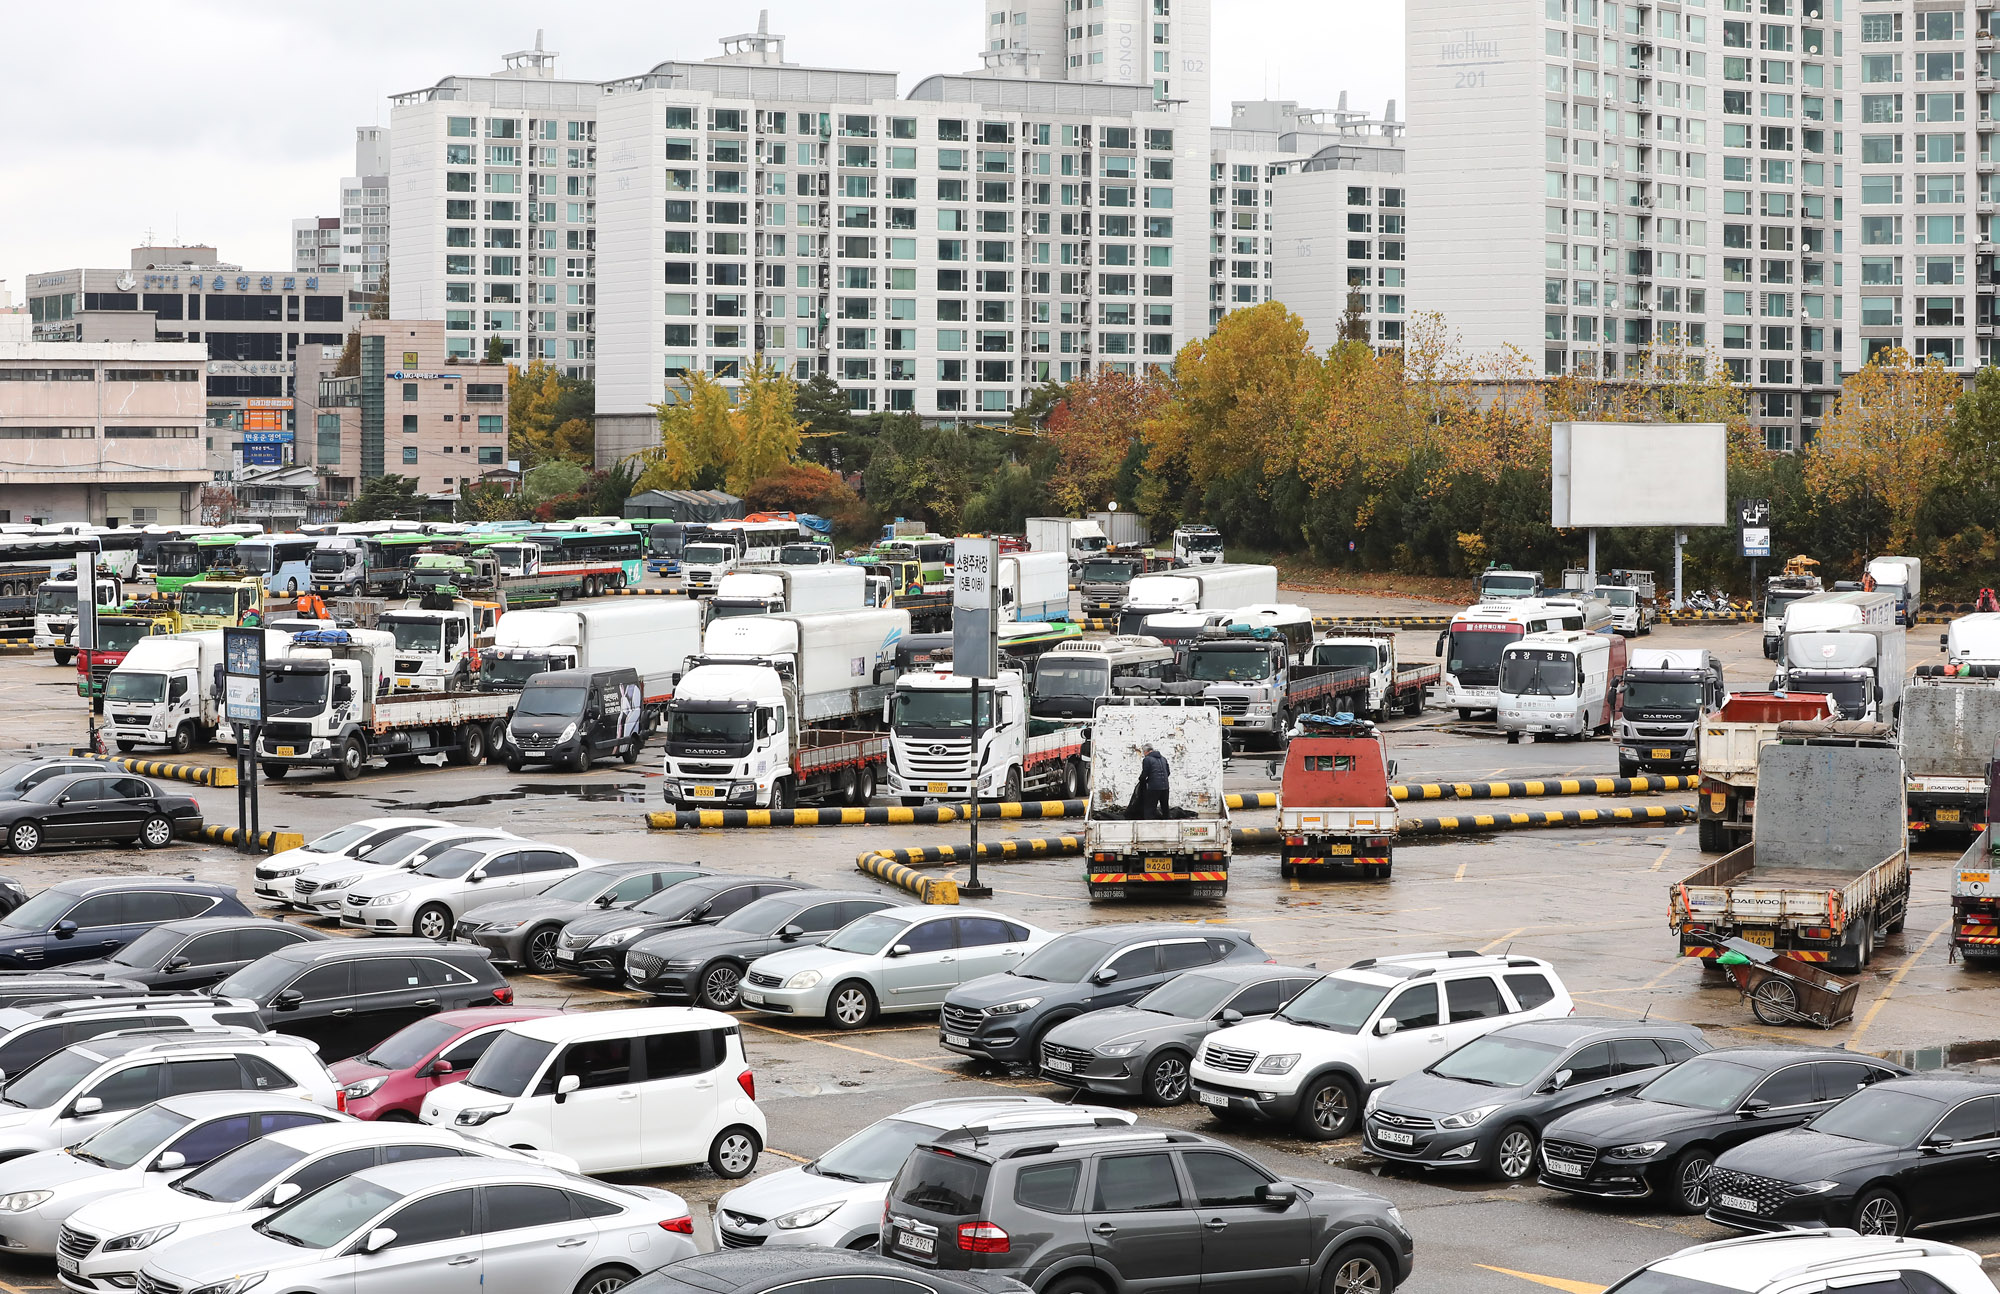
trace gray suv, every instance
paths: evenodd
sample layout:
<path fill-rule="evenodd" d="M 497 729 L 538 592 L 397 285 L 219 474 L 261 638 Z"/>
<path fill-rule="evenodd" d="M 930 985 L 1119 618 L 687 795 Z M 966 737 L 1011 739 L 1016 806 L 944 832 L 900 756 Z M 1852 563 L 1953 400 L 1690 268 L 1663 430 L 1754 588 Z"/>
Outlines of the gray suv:
<path fill-rule="evenodd" d="M 1189 1285 L 1189 1273 L 1202 1273 L 1202 1284 L 1282 1292 L 1366 1290 L 1386 1294 L 1412 1273 L 1414 1244 L 1394 1205 L 1379 1196 L 1328 1182 L 1282 1180 L 1229 1146 L 1196 1133 L 1133 1127 L 1079 1131 L 963 1129 L 917 1147 L 889 1189 L 880 1237 L 880 1252 L 926 1270 L 1001 1272 L 1044 1294 L 1141 1294 Z"/>

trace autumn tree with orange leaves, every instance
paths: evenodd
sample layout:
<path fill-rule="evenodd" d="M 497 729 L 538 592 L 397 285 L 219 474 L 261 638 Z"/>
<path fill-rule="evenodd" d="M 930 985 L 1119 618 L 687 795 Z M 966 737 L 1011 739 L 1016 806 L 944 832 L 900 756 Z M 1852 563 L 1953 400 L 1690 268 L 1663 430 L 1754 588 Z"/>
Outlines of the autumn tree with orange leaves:
<path fill-rule="evenodd" d="M 1136 377 L 1101 367 L 1067 385 L 1044 422 L 1043 437 L 1058 455 L 1047 486 L 1051 503 L 1064 515 L 1078 515 L 1112 501 L 1119 470 L 1139 440 L 1143 428 L 1163 411 L 1169 396 L 1168 384 L 1152 372 Z"/>

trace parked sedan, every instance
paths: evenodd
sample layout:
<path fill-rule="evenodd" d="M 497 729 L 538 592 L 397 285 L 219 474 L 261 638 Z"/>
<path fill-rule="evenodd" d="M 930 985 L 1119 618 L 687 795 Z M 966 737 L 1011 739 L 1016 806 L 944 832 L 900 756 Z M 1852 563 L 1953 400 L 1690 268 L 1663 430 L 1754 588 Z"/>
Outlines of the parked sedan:
<path fill-rule="evenodd" d="M 252 916 L 230 886 L 173 877 L 78 877 L 51 885 L 0 919 L 0 969 L 38 970 L 51 966 L 107 958 L 149 930 L 162 924 L 203 916 Z"/>
<path fill-rule="evenodd" d="M 145 983 L 153 992 L 183 992 L 206 989 L 267 954 L 295 944 L 322 941 L 329 937 L 317 930 L 258 917 L 213 917 L 171 922 L 153 928 L 108 958 L 72 964 L 70 970 L 85 974 L 98 974 Z"/>
<path fill-rule="evenodd" d="M 1631 1096 L 1585 1107 L 1556 1119 L 1543 1130 L 1541 1185 L 1574 1193 L 1610 1197 L 1657 1198 L 1679 1213 L 1700 1213 L 1712 1204 L 1706 1178 L 1718 1155 L 1744 1143 L 1803 1123 L 1859 1089 L 1909 1072 L 1892 1063 L 1837 1050 L 1778 1047 L 1744 1047 L 1710 1052 L 1676 1065 Z"/>
<path fill-rule="evenodd" d="M 0 771 L 0 800 L 15 799 L 50 778 L 77 774 L 120 775 L 125 769 L 106 760 L 69 756 L 36 756 L 13 764 Z"/>
<path fill-rule="evenodd" d="M 1660 1076 L 1663 1067 L 1711 1049 L 1701 1032 L 1691 1025 L 1572 1017 L 1518 1023 L 1471 1040 L 1421 1071 L 1396 1080 L 1370 1094 L 1364 1113 L 1364 1147 L 1385 1159 L 1437 1168 L 1472 1168 L 1501 1181 L 1522 1181 L 1536 1170 L 1541 1132 L 1553 1119 L 1582 1107 L 1624 1095 Z"/>
<path fill-rule="evenodd" d="M 485 950 L 415 939 L 368 941 L 341 939 L 298 945 L 269 954 L 220 984 L 215 994 L 254 1004 L 268 1029 L 315 1041 L 323 1058 L 342 1058 L 365 1051 L 409 1024 L 443 1010 L 513 1003 L 513 989 L 492 965 Z"/>
<path fill-rule="evenodd" d="M 743 1004 L 775 1014 L 823 1016 L 834 1029 L 864 1028 L 882 1013 L 937 1010 L 961 983 L 1011 969 L 1020 959 L 1056 937 L 1016 919 L 997 914 L 955 916 L 931 907 L 908 906 L 886 909 L 849 924 L 815 946 L 794 947 L 765 956 L 750 966 L 743 992 Z"/>
<path fill-rule="evenodd" d="M 448 825 L 434 818 L 382 817 L 364 819 L 341 826 L 293 849 L 281 851 L 259 861 L 253 872 L 253 890 L 259 897 L 282 906 L 292 902 L 294 878 L 312 866 L 332 862 L 366 860 L 383 845 L 415 830 Z"/>
<path fill-rule="evenodd" d="M 360 1119 L 417 1120 L 425 1097 L 438 1086 L 463 1080 L 508 1024 L 558 1014 L 555 1010 L 509 1006 L 492 1006 L 440 1012 L 412 1023 L 364 1052 L 329 1066 L 343 1088 L 347 1111 Z"/>
<path fill-rule="evenodd" d="M 667 1001 L 688 1002 L 714 1010 L 728 1010 L 738 1005 L 745 969 L 759 957 L 788 946 L 815 941 L 868 914 L 902 904 L 879 893 L 846 892 L 811 889 L 764 896 L 712 925 L 699 925 L 653 935 L 630 945 L 625 960 L 628 986 Z"/>
<path fill-rule="evenodd" d="M 8 1253 L 57 1254 L 58 1229 L 74 1211 L 96 1200 L 140 1188 L 162 1186 L 178 1173 L 194 1168 L 270 1132 L 338 1120 L 340 1116 L 298 1097 L 241 1091 L 213 1091 L 166 1098 L 132 1112 L 73 1148 L 39 1151 L 0 1164 L 0 1229 Z"/>
<path fill-rule="evenodd" d="M 449 940 L 460 918 L 475 908 L 537 893 L 574 871 L 602 864 L 567 847 L 511 838 L 494 838 L 469 842 L 435 855 L 411 870 L 365 877 L 348 888 L 341 915 L 343 927 L 387 934 L 412 934 L 440 942 Z"/>
<path fill-rule="evenodd" d="M 648 1187 L 605 1183 L 542 1166 L 484 1158 L 452 1158 L 390 1164 L 367 1169 L 299 1198 L 261 1219 L 162 1243 L 140 1272 L 140 1288 L 240 1292 L 260 1283 L 275 1291 L 354 1289 L 356 1265 L 363 1263 L 369 1290 L 427 1290 L 437 1294 L 541 1294 L 570 1290 L 600 1294 L 590 1275 L 619 1283 L 696 1253 L 687 1205 L 675 1193 Z"/>
<path fill-rule="evenodd" d="M 162 793 L 150 780 L 127 774 L 112 776 L 87 774 L 53 777 L 26 791 L 20 799 L 0 801 L 0 837 L 13 852 L 30 855 L 45 845 L 103 841 L 135 842 L 148 849 L 164 848 L 177 838 L 198 835 L 203 821 L 199 804 L 191 796 Z"/>
<path fill-rule="evenodd" d="M 1990 1217 L 2000 1176 L 2000 1083 L 1990 1078 L 1940 1074 L 1884 1081 L 1856 1092 L 1803 1127 L 1757 1139 L 1720 1155 L 1707 1178 L 1709 1219 L 1745 1230 L 1774 1231 L 1822 1227 L 1850 1227 L 1865 1235 L 1902 1236 L 1913 1230 Z"/>
<path fill-rule="evenodd" d="M 1322 977 L 1318 971 L 1295 967 L 1241 963 L 1211 966 L 1170 979 L 1130 1005 L 1086 1014 L 1061 1023 L 1044 1035 L 1039 1054 L 1040 1074 L 1048 1080 L 1094 1092 L 1140 1097 L 1155 1105 L 1175 1105 L 1185 1100 L 1189 1091 L 1188 1065 L 1206 1036 L 1222 1026 L 1270 1015 L 1299 991 Z"/>
<path fill-rule="evenodd" d="M 564 923 L 587 914 L 630 907 L 684 881 L 713 874 L 697 866 L 638 862 L 609 864 L 570 875 L 535 896 L 486 906 L 458 923 L 454 938 L 475 942 L 488 949 L 496 961 L 510 962 L 544 974 L 557 969 L 556 946 Z"/>
<path fill-rule="evenodd" d="M 718 875 L 687 880 L 626 909 L 591 913 L 566 922 L 556 948 L 557 969 L 598 978 L 623 979 L 625 953 L 639 940 L 671 929 L 700 924 L 712 924 L 760 898 L 808 887 L 804 882 L 772 877 Z"/>
<path fill-rule="evenodd" d="M 450 849 L 473 842 L 494 839 L 519 839 L 504 829 L 485 827 L 434 826 L 408 831 L 372 848 L 365 859 L 339 858 L 307 866 L 290 881 L 289 906 L 323 920 L 341 921 L 348 889 L 365 878 L 411 871 Z"/>

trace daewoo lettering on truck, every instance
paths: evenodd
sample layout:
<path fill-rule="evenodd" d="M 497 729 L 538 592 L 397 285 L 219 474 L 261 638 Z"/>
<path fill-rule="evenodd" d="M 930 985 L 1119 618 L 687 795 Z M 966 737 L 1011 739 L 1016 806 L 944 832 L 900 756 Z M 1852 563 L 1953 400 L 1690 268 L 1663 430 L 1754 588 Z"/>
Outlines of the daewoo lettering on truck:
<path fill-rule="evenodd" d="M 902 674 L 887 705 L 889 733 L 888 792 L 913 806 L 934 798 L 959 803 L 972 797 L 976 771 L 979 797 L 1014 803 L 1028 795 L 1069 799 L 1083 794 L 1089 724 L 1033 717 L 1018 670 L 1006 670 L 979 685 L 977 723 L 974 716 L 972 682 L 941 668 Z"/>
<path fill-rule="evenodd" d="M 1720 660 L 1711 652 L 1699 649 L 1635 649 L 1630 653 L 1628 667 L 1622 679 L 1622 704 L 1614 729 L 1621 777 L 1631 777 L 1642 771 L 1687 772 L 1696 768 L 1699 754 L 1698 733 L 1704 716 L 1719 708 L 1729 695 Z"/>
<path fill-rule="evenodd" d="M 1287 744 L 1278 801 L 1278 828 L 1282 843 L 1280 874 L 1283 878 L 1341 873 L 1368 879 L 1389 879 L 1392 870 L 1394 841 L 1398 825 L 1397 807 L 1388 788 L 1396 767 L 1387 757 L 1382 731 L 1372 723 L 1344 715 L 1304 715 Z"/>

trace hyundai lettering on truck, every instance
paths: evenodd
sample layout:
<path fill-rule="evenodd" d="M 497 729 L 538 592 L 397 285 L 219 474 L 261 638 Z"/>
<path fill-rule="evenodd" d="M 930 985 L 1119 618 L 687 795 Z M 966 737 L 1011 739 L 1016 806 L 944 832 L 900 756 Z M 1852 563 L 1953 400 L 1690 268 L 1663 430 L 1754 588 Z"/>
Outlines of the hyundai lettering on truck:
<path fill-rule="evenodd" d="M 942 669 L 904 673 L 897 680 L 889 711 L 888 792 L 912 806 L 934 798 L 959 803 L 973 798 L 976 769 L 978 797 L 1018 803 L 1024 796 L 1069 799 L 1082 795 L 1089 724 L 1033 717 L 1019 671 L 1007 670 L 979 684 L 976 722 L 972 681 Z"/>
<path fill-rule="evenodd" d="M 1084 852 L 1088 893 L 1093 900 L 1125 897 L 1216 898 L 1226 894 L 1232 845 L 1230 817 L 1225 797 L 1222 730 L 1215 707 L 1181 698 L 1125 697 L 1106 701 L 1094 721 Z M 1144 817 L 1147 808 L 1137 790 L 1144 749 L 1149 744 L 1165 758 L 1170 771 L 1165 818 Z"/>
<path fill-rule="evenodd" d="M 1719 708 L 1729 693 L 1719 658 L 1704 649 L 1633 649 L 1622 682 L 1622 705 L 1614 729 L 1621 777 L 1631 777 L 1642 771 L 1680 773 L 1695 770 L 1699 757 L 1699 733 L 1703 717 Z"/>
<path fill-rule="evenodd" d="M 1345 715 L 1305 715 L 1287 746 L 1279 792 L 1278 829 L 1282 843 L 1280 876 L 1286 878 L 1340 873 L 1370 879 L 1387 879 L 1391 874 L 1398 815 L 1389 787 L 1393 771 L 1380 729 L 1370 722 Z"/>

